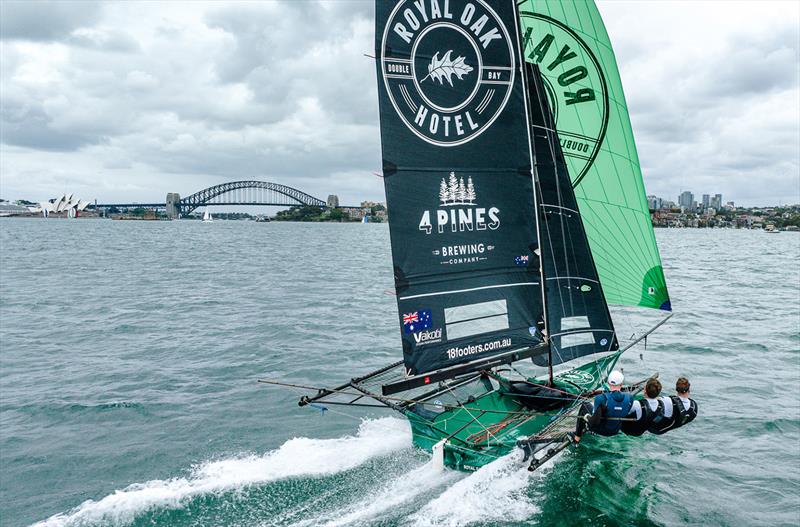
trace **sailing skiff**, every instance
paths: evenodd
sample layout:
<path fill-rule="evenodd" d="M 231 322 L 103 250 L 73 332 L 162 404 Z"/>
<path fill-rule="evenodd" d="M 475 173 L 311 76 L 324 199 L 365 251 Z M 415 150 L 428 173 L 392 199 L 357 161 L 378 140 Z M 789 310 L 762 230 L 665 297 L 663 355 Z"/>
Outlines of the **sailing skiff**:
<path fill-rule="evenodd" d="M 317 389 L 300 400 L 299 405 L 325 408 L 329 405 L 390 408 L 403 414 L 411 424 L 414 445 L 429 451 L 445 466 L 472 471 L 523 445 L 534 469 L 566 447 L 580 404 L 601 389 L 621 354 L 665 322 L 669 315 L 623 342 L 616 331 L 608 304 L 671 311 L 615 60 L 597 8 L 592 2 L 477 0 L 380 1 L 376 2 L 375 58 L 377 67 L 383 164 L 403 359 L 332 388 Z"/>

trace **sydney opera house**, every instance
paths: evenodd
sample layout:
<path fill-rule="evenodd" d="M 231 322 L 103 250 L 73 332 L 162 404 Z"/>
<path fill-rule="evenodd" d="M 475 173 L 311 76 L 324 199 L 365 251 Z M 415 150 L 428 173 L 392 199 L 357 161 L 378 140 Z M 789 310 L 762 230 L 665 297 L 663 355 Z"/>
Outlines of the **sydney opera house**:
<path fill-rule="evenodd" d="M 40 210 L 43 216 L 47 217 L 51 214 L 64 214 L 70 217 L 75 217 L 83 210 L 90 205 L 90 201 L 84 201 L 74 197 L 74 193 L 69 195 L 63 195 L 59 198 L 53 201 L 43 202 L 40 203 Z"/>

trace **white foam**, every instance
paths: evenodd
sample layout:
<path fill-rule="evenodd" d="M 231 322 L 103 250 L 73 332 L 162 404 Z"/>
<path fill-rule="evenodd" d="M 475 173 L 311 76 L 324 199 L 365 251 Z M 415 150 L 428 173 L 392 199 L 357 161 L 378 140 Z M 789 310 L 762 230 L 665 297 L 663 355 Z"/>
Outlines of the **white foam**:
<path fill-rule="evenodd" d="M 449 487 L 436 498 L 428 503 L 409 519 L 409 523 L 416 526 L 443 526 L 456 527 L 477 522 L 502 521 L 523 521 L 529 518 L 539 510 L 530 500 L 525 493 L 530 479 L 526 465 L 521 462 L 522 451 L 516 451 L 485 466 Z"/>
<path fill-rule="evenodd" d="M 200 495 L 223 492 L 253 484 L 257 484 L 295 476 L 308 475 L 316 476 L 333 474 L 351 469 L 372 458 L 409 447 L 411 443 L 410 428 L 405 420 L 390 417 L 362 421 L 357 435 L 331 439 L 294 438 L 286 442 L 278 449 L 261 456 L 254 455 L 208 462 L 194 468 L 189 476 L 134 484 L 96 501 L 88 500 L 71 511 L 60 513 L 34 525 L 34 527 L 62 527 L 102 523 L 117 525 L 131 523 L 137 515 L 153 508 L 177 508 L 183 506 L 189 498 Z"/>
<path fill-rule="evenodd" d="M 308 526 L 314 526 L 337 527 L 355 524 L 364 525 L 403 504 L 409 502 L 421 494 L 448 483 L 463 476 L 463 474 L 449 470 L 442 470 L 436 467 L 433 461 L 429 462 L 381 485 L 375 490 L 369 493 L 367 497 L 341 510 L 331 511 L 322 516 L 298 523 L 295 527 Z"/>

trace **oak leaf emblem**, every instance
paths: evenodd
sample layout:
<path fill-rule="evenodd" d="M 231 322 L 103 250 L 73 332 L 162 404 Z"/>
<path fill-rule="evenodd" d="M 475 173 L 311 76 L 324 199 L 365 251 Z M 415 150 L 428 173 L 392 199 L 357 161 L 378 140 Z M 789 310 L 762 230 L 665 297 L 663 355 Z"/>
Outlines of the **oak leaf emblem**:
<path fill-rule="evenodd" d="M 452 78 L 454 74 L 459 80 L 463 80 L 463 76 L 473 71 L 473 68 L 465 63 L 465 57 L 459 56 L 454 60 L 451 58 L 452 50 L 448 50 L 440 60 L 439 58 L 439 51 L 435 53 L 428 67 L 429 73 L 419 82 L 424 82 L 429 77 L 443 85 L 445 78 L 452 88 L 453 85 Z"/>

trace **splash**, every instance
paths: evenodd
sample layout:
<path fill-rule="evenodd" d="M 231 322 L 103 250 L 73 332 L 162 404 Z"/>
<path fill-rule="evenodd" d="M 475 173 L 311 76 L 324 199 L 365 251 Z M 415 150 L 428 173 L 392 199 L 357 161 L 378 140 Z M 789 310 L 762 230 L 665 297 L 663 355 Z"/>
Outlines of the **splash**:
<path fill-rule="evenodd" d="M 362 421 L 357 435 L 331 439 L 295 438 L 287 441 L 278 449 L 261 456 L 250 456 L 207 462 L 194 468 L 189 476 L 134 484 L 96 501 L 88 500 L 71 511 L 60 513 L 34 525 L 34 527 L 64 527 L 103 524 L 121 525 L 131 523 L 136 516 L 154 508 L 180 508 L 190 499 L 199 495 L 220 493 L 248 486 L 296 476 L 324 476 L 349 470 L 369 460 L 411 446 L 411 434 L 407 422 L 396 418 L 382 418 Z"/>
<path fill-rule="evenodd" d="M 382 516 L 396 511 L 397 508 L 412 501 L 420 496 L 433 491 L 438 487 L 448 484 L 464 475 L 450 470 L 441 470 L 431 460 L 423 465 L 401 475 L 379 486 L 364 498 L 342 509 L 329 512 L 322 516 L 296 524 L 296 527 L 314 527 L 318 526 L 331 527 L 339 527 L 347 525 L 369 525 Z"/>
<path fill-rule="evenodd" d="M 409 524 L 416 526 L 441 526 L 456 527 L 478 522 L 505 521 L 525 521 L 540 510 L 526 495 L 530 477 L 525 465 L 521 461 L 522 452 L 514 452 L 487 465 L 443 491 L 438 497 L 428 503 L 418 512 L 409 518 Z M 551 464 L 550 460 L 544 467 Z"/>

